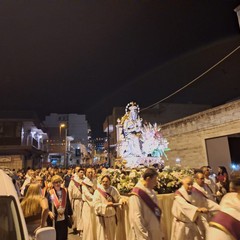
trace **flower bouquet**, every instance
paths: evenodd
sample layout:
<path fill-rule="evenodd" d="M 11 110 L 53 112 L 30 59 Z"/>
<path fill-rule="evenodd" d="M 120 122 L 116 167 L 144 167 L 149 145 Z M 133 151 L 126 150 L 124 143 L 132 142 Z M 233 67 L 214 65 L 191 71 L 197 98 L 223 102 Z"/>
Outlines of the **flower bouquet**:
<path fill-rule="evenodd" d="M 162 170 L 158 175 L 158 182 L 156 188 L 155 186 L 155 190 L 160 194 L 172 193 L 175 192 L 181 185 L 181 181 L 184 177 L 189 176 L 193 176 L 194 172 L 193 169 L 189 168 L 185 168 L 175 167 L 171 168 L 168 166 L 167 166 L 162 169 Z"/>

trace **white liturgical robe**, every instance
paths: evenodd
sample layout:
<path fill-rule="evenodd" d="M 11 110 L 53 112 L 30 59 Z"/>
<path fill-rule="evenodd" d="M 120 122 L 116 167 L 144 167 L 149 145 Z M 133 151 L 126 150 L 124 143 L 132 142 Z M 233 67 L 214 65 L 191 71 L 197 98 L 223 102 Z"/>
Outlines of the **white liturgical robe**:
<path fill-rule="evenodd" d="M 234 193 L 227 193 L 222 199 L 220 203 L 221 211 L 229 215 L 235 219 L 240 222 L 240 200 L 237 193 L 233 192 Z M 238 239 L 234 238 L 232 234 L 224 228 L 223 228 L 221 224 L 216 227 L 217 226 L 211 226 L 211 220 L 209 230 L 207 236 L 207 240 L 232 240 L 236 240 Z M 239 233 L 240 229 L 234 230 Z M 224 221 L 229 221 L 226 219 L 224 219 Z"/>
<path fill-rule="evenodd" d="M 86 177 L 83 181 L 82 191 L 83 207 L 82 211 L 83 223 L 83 234 L 82 239 L 87 240 L 96 240 L 96 216 L 94 212 L 93 203 L 94 184 L 93 183 L 90 179 Z"/>
<path fill-rule="evenodd" d="M 135 195 L 131 195 L 129 199 L 129 210 L 130 230 L 129 237 L 126 239 L 133 240 L 162 240 L 162 232 L 160 222 L 153 212 L 151 211 L 149 207 L 140 197 Z M 141 189 L 157 204 L 158 204 L 156 194 L 154 190 L 151 190 L 147 188 L 139 181 L 137 185 L 135 186 Z"/>
<path fill-rule="evenodd" d="M 81 179 L 77 176 L 75 176 L 73 180 L 71 180 L 68 187 L 68 191 L 71 204 L 73 211 L 73 228 L 75 228 L 79 231 L 83 230 L 82 213 L 82 204 L 83 206 L 82 197 L 82 179 Z"/>
<path fill-rule="evenodd" d="M 119 203 L 120 199 L 120 195 L 118 191 L 115 187 L 111 186 L 106 190 L 104 189 L 102 185 L 99 185 L 97 189 L 94 193 L 93 206 L 94 204 L 95 213 L 97 216 L 96 220 L 97 226 L 97 240 L 115 240 L 116 238 L 116 226 L 117 228 L 116 222 L 117 224 L 116 208 L 114 207 L 107 207 L 107 202 Z M 103 196 L 105 195 L 109 198 L 108 200 Z"/>
<path fill-rule="evenodd" d="M 174 200 L 172 209 L 172 213 L 174 217 L 172 227 L 171 240 L 201 240 L 202 238 L 201 233 L 197 224 L 197 220 L 198 214 L 197 209 L 199 208 L 192 204 L 192 195 L 188 195 L 188 194 L 184 187 L 182 187 L 178 190 L 181 194 L 176 194 Z"/>

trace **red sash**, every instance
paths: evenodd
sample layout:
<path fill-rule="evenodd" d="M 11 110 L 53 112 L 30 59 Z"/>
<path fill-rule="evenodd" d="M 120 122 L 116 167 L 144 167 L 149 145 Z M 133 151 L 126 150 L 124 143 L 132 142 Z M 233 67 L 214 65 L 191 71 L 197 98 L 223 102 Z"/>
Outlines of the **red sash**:
<path fill-rule="evenodd" d="M 75 180 L 73 178 L 72 181 L 73 181 L 75 185 L 82 194 L 82 184 L 81 184 Z"/>
<path fill-rule="evenodd" d="M 109 202 L 113 202 L 114 204 L 115 201 L 113 197 L 114 196 L 112 196 L 108 193 L 99 188 L 97 188 L 97 189 L 105 199 Z"/>
<path fill-rule="evenodd" d="M 61 206 L 63 208 L 67 207 L 66 206 L 67 197 L 67 193 L 65 189 L 63 188 L 61 188 L 62 194 L 62 200 L 60 204 L 60 202 L 57 195 L 55 190 L 53 189 L 52 189 L 49 191 L 51 196 L 52 201 L 54 204 L 54 205 L 56 208 L 57 209 Z"/>
<path fill-rule="evenodd" d="M 140 197 L 150 209 L 152 212 L 156 217 L 159 221 L 160 223 L 161 213 L 161 209 L 159 207 L 151 198 L 145 191 L 137 187 L 135 187 L 133 188 L 131 193 Z"/>
<path fill-rule="evenodd" d="M 212 226 L 217 228 L 227 233 L 232 235 L 236 240 L 240 240 L 240 221 L 239 221 L 230 215 L 224 212 L 220 211 L 212 218 L 212 219 L 209 224 Z"/>

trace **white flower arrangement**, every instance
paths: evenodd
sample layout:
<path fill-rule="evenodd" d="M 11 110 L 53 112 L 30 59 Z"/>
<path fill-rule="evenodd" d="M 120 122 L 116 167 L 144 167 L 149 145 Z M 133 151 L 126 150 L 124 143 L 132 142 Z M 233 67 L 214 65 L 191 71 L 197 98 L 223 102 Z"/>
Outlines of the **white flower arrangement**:
<path fill-rule="evenodd" d="M 158 179 L 158 185 L 155 190 L 160 194 L 169 193 L 175 192 L 181 185 L 181 181 L 184 177 L 188 176 L 192 176 L 195 174 L 194 173 L 193 169 L 188 168 L 184 168 L 176 167 L 171 168 L 168 166 L 167 166 L 161 171 L 163 172 L 159 172 Z"/>
<path fill-rule="evenodd" d="M 162 169 L 162 171 L 158 173 L 158 183 L 155 189 L 158 194 L 162 194 L 175 192 L 181 185 L 181 180 L 186 176 L 193 176 L 194 172 L 193 169 L 187 168 L 174 167 L 172 168 L 168 166 L 167 166 Z M 112 185 L 116 187 L 120 193 L 122 195 L 126 195 L 130 193 L 141 177 L 143 172 L 146 170 L 144 169 L 129 169 L 125 170 L 113 169 L 108 169 L 102 173 L 98 178 L 99 183 L 102 177 L 102 176 L 106 174 L 110 175 L 111 181 L 112 181 Z"/>

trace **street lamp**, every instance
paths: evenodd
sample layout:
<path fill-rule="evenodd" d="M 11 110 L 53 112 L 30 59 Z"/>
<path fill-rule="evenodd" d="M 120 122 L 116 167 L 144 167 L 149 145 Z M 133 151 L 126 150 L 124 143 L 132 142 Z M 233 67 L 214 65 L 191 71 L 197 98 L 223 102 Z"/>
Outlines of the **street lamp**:
<path fill-rule="evenodd" d="M 62 128 L 65 128 L 65 132 L 64 141 L 65 142 L 64 147 L 64 167 L 66 168 L 68 164 L 67 155 L 67 128 L 66 124 L 63 123 L 59 125 L 59 136 L 62 142 L 62 138 L 61 134 L 62 136 L 61 130 L 62 132 Z"/>
<path fill-rule="evenodd" d="M 62 123 L 61 125 L 60 123 L 59 130 L 59 134 L 60 140 L 62 138 L 61 135 L 61 129 L 66 127 L 66 124 Z"/>

